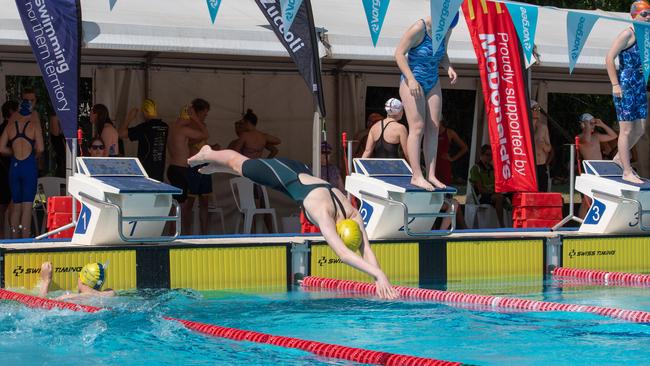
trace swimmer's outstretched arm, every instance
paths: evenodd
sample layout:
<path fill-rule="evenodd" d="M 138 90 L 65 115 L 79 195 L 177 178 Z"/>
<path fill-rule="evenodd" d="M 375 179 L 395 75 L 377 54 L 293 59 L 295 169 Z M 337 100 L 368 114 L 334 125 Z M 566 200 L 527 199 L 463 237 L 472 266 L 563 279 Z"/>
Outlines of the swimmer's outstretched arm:
<path fill-rule="evenodd" d="M 373 264 L 361 257 L 347 248 L 336 232 L 336 227 L 334 222 L 331 218 L 328 220 L 322 220 L 318 223 L 322 234 L 328 244 L 341 260 L 342 262 L 370 275 L 374 279 L 376 287 L 377 294 L 380 298 L 389 299 L 394 299 L 400 296 L 394 288 L 393 288 L 384 272 L 380 269 L 368 244 L 364 241 L 364 252 L 364 256 L 369 255 L 372 259 Z"/>

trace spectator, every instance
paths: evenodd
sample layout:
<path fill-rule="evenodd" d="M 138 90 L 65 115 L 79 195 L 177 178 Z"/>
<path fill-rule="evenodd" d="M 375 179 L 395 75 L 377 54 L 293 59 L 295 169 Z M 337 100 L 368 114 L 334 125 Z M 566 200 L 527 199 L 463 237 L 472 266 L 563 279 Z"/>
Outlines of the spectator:
<path fill-rule="evenodd" d="M 126 121 L 119 127 L 119 137 L 123 139 L 127 138 L 131 141 L 138 141 L 138 151 L 137 155 L 149 177 L 159 181 L 164 181 L 164 174 L 166 155 L 166 149 L 169 127 L 166 123 L 159 119 L 155 102 L 150 99 L 145 99 L 142 104 L 142 113 L 145 121 L 133 127 L 128 127 L 138 116 L 138 109 L 134 108 L 129 111 Z"/>
<path fill-rule="evenodd" d="M 589 113 L 585 113 L 580 116 L 579 120 L 581 132 L 578 136 L 578 149 L 581 160 L 602 160 L 603 156 L 601 148 L 601 144 L 616 140 L 617 136 L 616 132 L 608 126 L 601 120 L 596 118 Z M 587 196 L 583 194 L 579 214 L 580 218 L 585 216 L 591 204 L 591 199 Z M 595 127 L 601 128 L 606 133 L 600 133 Z"/>
<path fill-rule="evenodd" d="M 42 135 L 31 121 L 32 111 L 32 106 L 29 101 L 23 100 L 18 109 L 11 114 L 7 126 L 0 137 L 0 154 L 12 156 L 9 171 L 9 180 L 13 203 L 10 215 L 10 226 L 12 238 L 26 238 L 31 237 L 31 227 L 32 209 L 37 188 L 38 171 L 37 167 L 36 156 L 43 152 L 44 148 Z"/>
<path fill-rule="evenodd" d="M 479 203 L 484 204 L 490 204 L 494 206 L 496 210 L 497 218 L 500 227 L 504 227 L 503 216 L 505 198 L 503 194 L 494 192 L 495 184 L 494 169 L 492 163 L 492 153 L 491 146 L 486 144 L 481 147 L 479 161 L 470 169 L 470 182 L 474 191 L 477 194 Z"/>
<path fill-rule="evenodd" d="M 375 123 L 370 129 L 368 134 L 364 152 L 362 158 L 399 158 L 399 147 L 401 146 L 403 152 L 406 152 L 406 145 L 408 133 L 405 126 L 399 122 L 403 116 L 403 107 L 401 101 L 395 98 L 391 98 L 385 104 L 385 108 L 388 118 L 382 119 L 380 123 Z"/>
<path fill-rule="evenodd" d="M 37 110 L 38 100 L 36 95 L 36 91 L 32 88 L 27 88 L 22 89 L 21 94 L 21 100 L 26 100 L 30 102 L 32 106 L 32 113 L 30 117 L 30 121 L 32 121 L 33 125 L 41 135 L 42 133 L 41 118 L 39 113 Z"/>
<path fill-rule="evenodd" d="M 203 140 L 207 139 L 208 135 L 207 129 L 193 126 L 189 118 L 189 105 L 183 108 L 177 120 L 171 124 L 168 136 L 167 147 L 169 159 L 169 166 L 167 170 L 167 176 L 169 183 L 182 190 L 181 195 L 175 195 L 174 198 L 181 206 L 182 223 L 183 227 L 181 230 L 184 234 L 190 234 L 192 207 L 187 205 L 188 185 L 189 187 L 188 176 L 189 169 L 187 165 L 187 159 L 191 156 L 190 153 L 189 143 L 190 139 L 195 140 Z"/>
<path fill-rule="evenodd" d="M 371 128 L 375 123 L 384 119 L 383 115 L 379 113 L 371 113 L 367 119 L 366 124 L 364 129 L 356 133 L 353 140 L 356 143 L 356 147 L 353 152 L 353 158 L 358 158 L 362 157 L 366 147 L 368 135 Z"/>
<path fill-rule="evenodd" d="M 7 156 L 0 156 L 0 238 L 7 238 L 9 234 L 4 232 L 5 226 L 5 216 L 10 205 L 11 201 L 11 194 L 9 176 L 10 158 Z M 18 109 L 18 104 L 14 101 L 7 101 L 2 106 L 2 124 L 0 124 L 0 136 L 2 136 L 9 123 L 10 118 Z"/>
<path fill-rule="evenodd" d="M 188 196 L 184 210 L 193 210 L 195 199 L 198 198 L 199 210 L 200 233 L 206 236 L 208 229 L 209 209 L 209 199 L 212 194 L 212 180 L 211 176 L 200 174 L 197 167 L 193 167 L 188 169 Z M 195 139 L 190 138 L 188 142 L 190 156 L 196 154 L 208 141 L 209 135 L 205 121 L 210 110 L 210 104 L 203 99 L 197 98 L 192 101 L 188 110 L 190 119 L 189 123 L 191 127 L 204 133 L 204 138 Z M 191 222 L 188 222 L 188 230 L 191 226 Z"/>
<path fill-rule="evenodd" d="M 321 178 L 329 183 L 334 187 L 338 189 L 345 194 L 346 194 L 342 177 L 340 170 L 335 162 L 331 161 L 330 155 L 332 151 L 332 146 L 324 140 L 321 144 Z"/>
<path fill-rule="evenodd" d="M 66 176 L 66 141 L 58 118 L 54 110 L 50 113 L 49 122 L 50 142 L 54 153 L 55 171 L 55 176 L 65 178 Z"/>
<path fill-rule="evenodd" d="M 231 143 L 231 149 L 236 151 L 249 158 L 262 158 L 265 149 L 269 151 L 267 158 L 272 158 L 277 155 L 278 151 L 277 145 L 281 143 L 280 139 L 274 136 L 262 132 L 256 129 L 258 118 L 253 112 L 252 109 L 248 109 L 246 113 L 241 120 L 237 122 L 235 127 L 236 131 L 241 131 L 238 134 L 239 138 Z"/>
<path fill-rule="evenodd" d="M 538 185 L 538 190 L 541 192 L 548 192 L 548 178 L 549 180 L 548 167 L 551 159 L 552 149 L 548 128 L 546 124 L 539 121 L 539 114 L 541 110 L 541 106 L 535 101 L 531 99 L 531 113 L 533 122 L 534 134 L 535 157 L 536 165 L 536 173 Z"/>
<path fill-rule="evenodd" d="M 438 149 L 437 154 L 438 160 L 436 164 L 436 176 L 440 181 L 446 185 L 452 185 L 452 163 L 456 161 L 466 154 L 468 150 L 468 148 L 466 144 L 453 129 L 448 128 L 447 121 L 442 117 L 440 123 L 440 128 L 438 136 Z M 454 144 L 458 147 L 458 151 L 452 156 L 448 155 L 452 144 Z"/>
<path fill-rule="evenodd" d="M 88 149 L 90 157 L 105 157 L 107 156 L 106 151 L 106 147 L 101 137 L 97 136 L 91 140 L 89 146 L 88 144 Z"/>
<path fill-rule="evenodd" d="M 120 154 L 118 139 L 119 139 L 119 135 L 113 123 L 110 119 L 108 110 L 106 106 L 102 104 L 96 104 L 91 108 L 90 117 L 90 121 L 95 127 L 96 135 L 100 137 L 106 145 L 108 157 L 119 156 Z"/>

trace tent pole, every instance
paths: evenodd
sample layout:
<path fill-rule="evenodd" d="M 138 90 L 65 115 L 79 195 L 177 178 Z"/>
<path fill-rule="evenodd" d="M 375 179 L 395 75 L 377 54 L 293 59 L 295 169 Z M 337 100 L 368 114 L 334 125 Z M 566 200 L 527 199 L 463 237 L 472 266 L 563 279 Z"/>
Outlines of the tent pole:
<path fill-rule="evenodd" d="M 320 159 L 321 157 L 320 148 L 322 140 L 321 125 L 321 117 L 318 105 L 314 113 L 312 133 L 313 133 L 312 158 L 312 172 L 315 177 L 321 177 L 321 163 Z"/>

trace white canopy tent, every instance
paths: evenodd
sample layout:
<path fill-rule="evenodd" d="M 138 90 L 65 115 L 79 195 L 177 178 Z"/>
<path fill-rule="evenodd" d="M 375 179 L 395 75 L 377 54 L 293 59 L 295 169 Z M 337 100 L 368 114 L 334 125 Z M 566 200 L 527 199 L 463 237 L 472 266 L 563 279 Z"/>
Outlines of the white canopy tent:
<path fill-rule="evenodd" d="M 255 2 L 251 0 L 223 1 L 215 25 L 211 24 L 205 0 L 119 0 L 111 13 L 108 1 L 82 1 L 84 43 L 82 53 L 82 76 L 93 78 L 94 100 L 108 106 L 113 118 L 119 123 L 130 108 L 136 107 L 146 95 L 157 101 L 162 119 L 175 119 L 181 106 L 196 97 L 206 98 L 213 106 L 209 118 L 212 143 L 226 144 L 235 137 L 232 124 L 246 108 L 252 108 L 260 118 L 260 129 L 282 138 L 281 155 L 308 162 L 312 151 L 312 121 L 314 109 L 310 93 Z M 397 87 L 400 73 L 393 60 L 393 52 L 404 31 L 412 24 L 429 13 L 429 0 L 395 0 L 391 2 L 377 47 L 372 46 L 362 2 L 346 0 L 312 0 L 315 24 L 324 31 L 320 45 L 327 115 L 328 141 L 338 141 L 341 132 L 347 131 L 350 136 L 364 125 L 366 86 Z M 546 94 L 552 92 L 609 94 L 610 88 L 604 67 L 604 58 L 615 36 L 629 24 L 622 22 L 602 19 L 597 22 L 586 44 L 573 75 L 568 74 L 566 11 L 542 8 L 539 15 L 536 43 L 541 57 L 541 65 L 533 67 L 532 94 L 543 107 L 547 106 Z M 0 0 L 0 90 L 6 90 L 5 77 L 9 75 L 39 75 L 13 0 Z M 461 79 L 454 88 L 480 90 L 476 60 L 465 22 L 461 19 L 449 43 L 449 55 Z M 482 97 L 477 93 L 472 147 L 480 146 L 484 133 Z M 628 19 L 628 14 L 600 12 L 595 13 Z M 127 153 L 135 153 L 134 146 L 128 144 Z M 451 87 L 443 77 L 443 88 Z"/>

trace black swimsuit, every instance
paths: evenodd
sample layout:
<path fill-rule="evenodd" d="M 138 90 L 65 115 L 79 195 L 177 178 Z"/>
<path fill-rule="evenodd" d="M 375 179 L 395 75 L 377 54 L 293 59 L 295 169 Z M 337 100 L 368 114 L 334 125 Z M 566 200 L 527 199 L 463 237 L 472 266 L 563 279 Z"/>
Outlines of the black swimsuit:
<path fill-rule="evenodd" d="M 342 203 L 332 190 L 332 186 L 328 183 L 304 184 L 299 180 L 299 173 L 310 174 L 312 173 L 306 165 L 297 161 L 286 159 L 249 159 L 244 162 L 242 166 L 242 175 L 247 178 L 258 184 L 272 188 L 281 192 L 290 197 L 298 203 L 304 211 L 303 202 L 306 197 L 314 190 L 320 188 L 327 188 L 334 204 L 335 212 L 335 217 L 338 213 L 339 206 L 345 218 L 347 216 L 344 207 Z M 305 215 L 309 221 L 313 223 L 306 211 Z"/>
<path fill-rule="evenodd" d="M 381 120 L 381 127 L 382 127 L 380 136 L 376 142 L 375 146 L 373 150 L 373 158 L 399 158 L 398 148 L 400 144 L 399 143 L 393 144 L 386 142 L 384 138 L 384 134 L 385 128 L 394 121 L 389 122 L 384 125 L 385 120 Z"/>

